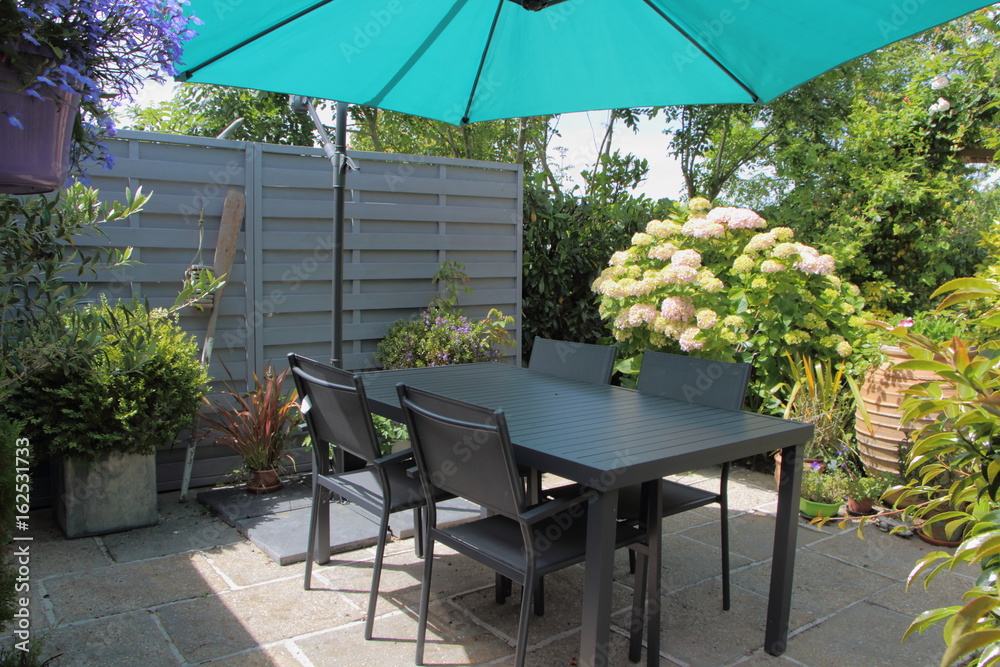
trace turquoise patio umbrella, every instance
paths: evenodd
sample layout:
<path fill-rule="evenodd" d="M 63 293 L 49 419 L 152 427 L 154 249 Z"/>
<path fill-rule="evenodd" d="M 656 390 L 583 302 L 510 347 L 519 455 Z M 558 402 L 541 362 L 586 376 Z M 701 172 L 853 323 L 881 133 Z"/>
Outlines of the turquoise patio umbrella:
<path fill-rule="evenodd" d="M 488 120 L 610 108 L 691 104 L 764 103 L 844 62 L 992 3 L 977 0 L 256 0 L 190 0 L 190 8 L 203 23 L 195 28 L 199 34 L 185 45 L 178 64 L 179 80 L 249 88 L 339 101 L 334 156 L 334 251 L 332 361 L 342 360 L 342 254 L 345 163 L 346 103 L 368 105 L 458 124 Z"/>
<path fill-rule="evenodd" d="M 495 119 L 621 107 L 727 103 L 764 103 L 844 62 L 989 4 L 978 0 L 284 0 L 191 0 L 191 8 L 205 24 L 195 27 L 199 34 L 184 47 L 179 79 L 266 90 L 374 106 L 458 124 Z"/>

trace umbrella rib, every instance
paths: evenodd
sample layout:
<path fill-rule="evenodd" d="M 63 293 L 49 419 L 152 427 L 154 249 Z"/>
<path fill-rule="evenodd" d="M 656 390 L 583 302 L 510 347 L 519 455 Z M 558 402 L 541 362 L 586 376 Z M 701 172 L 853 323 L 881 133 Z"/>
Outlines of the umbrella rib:
<path fill-rule="evenodd" d="M 198 71 L 212 64 L 247 45 L 318 9 L 323 6 L 331 3 L 335 0 L 322 0 L 309 7 L 279 22 L 231 47 L 196 66 L 179 73 L 176 78 L 181 81 L 188 81 Z"/>
<path fill-rule="evenodd" d="M 422 57 L 434 42 L 464 7 L 469 0 L 458 0 L 433 30 L 393 77 L 378 94 L 364 105 L 378 107 L 383 100 Z"/>
<path fill-rule="evenodd" d="M 673 28 L 707 57 L 723 72 L 752 98 L 753 102 L 756 103 L 760 101 L 758 96 L 732 72 L 698 42 L 663 11 L 649 0 L 643 0 L 643 2 L 670 24 Z"/>
<path fill-rule="evenodd" d="M 490 48 L 503 4 L 507 0 L 499 0 L 498 4 L 482 54 L 475 78 L 473 82 L 465 111 L 461 123 L 466 126 L 469 122 L 469 114 L 478 86 L 484 66 L 486 58 Z"/>

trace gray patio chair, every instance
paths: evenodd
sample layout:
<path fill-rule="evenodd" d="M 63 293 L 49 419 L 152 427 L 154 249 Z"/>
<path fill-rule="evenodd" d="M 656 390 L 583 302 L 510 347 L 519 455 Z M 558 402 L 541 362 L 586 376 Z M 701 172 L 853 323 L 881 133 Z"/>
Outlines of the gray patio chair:
<path fill-rule="evenodd" d="M 606 346 L 547 339 L 536 336 L 533 343 L 528 368 L 563 378 L 608 385 L 612 375 L 618 346 Z"/>
<path fill-rule="evenodd" d="M 528 368 L 537 371 L 563 378 L 598 384 L 608 384 L 611 380 L 618 346 L 612 345 L 608 346 L 549 339 L 536 336 L 533 342 Z M 522 469 L 522 474 L 526 476 L 530 501 L 537 502 L 542 498 L 543 492 L 541 474 L 535 470 Z M 503 604 L 511 589 L 511 582 L 498 574 L 496 585 L 496 601 Z M 535 614 L 541 616 L 544 612 L 544 603 L 543 582 L 539 582 Z"/>
<path fill-rule="evenodd" d="M 304 589 L 310 589 L 312 567 L 317 549 L 322 548 L 316 541 L 321 503 L 329 504 L 331 492 L 341 499 L 351 502 L 377 519 L 379 528 L 365 628 L 365 638 L 371 640 L 390 514 L 412 509 L 417 553 L 422 555 L 424 521 L 421 511 L 426 502 L 420 482 L 407 473 L 414 465 L 411 450 L 382 456 L 380 452 L 361 376 L 292 353 L 288 358 L 300 399 L 307 428 L 312 439 L 313 489 L 304 581 Z M 330 444 L 362 459 L 367 465 L 361 469 L 344 472 L 331 465 Z M 433 495 L 436 501 L 449 496 L 442 493 Z"/>
<path fill-rule="evenodd" d="M 429 504 L 415 663 L 423 665 L 423 658 L 435 543 L 439 542 L 523 585 L 516 649 L 515 666 L 522 667 L 525 659 L 530 605 L 533 598 L 537 604 L 536 583 L 542 576 L 585 560 L 588 495 L 582 494 L 529 506 L 514 455 L 503 411 L 484 408 L 402 385 L 397 386 L 424 492 L 429 497 L 442 491 L 465 498 L 490 510 L 490 514 L 475 521 L 448 527 L 437 527 L 434 503 Z M 645 531 L 638 522 L 619 522 L 616 546 L 621 547 L 645 540 Z"/>
<path fill-rule="evenodd" d="M 724 362 L 646 350 L 643 355 L 637 386 L 639 392 L 684 401 L 691 404 L 740 410 L 744 402 L 751 368 L 749 364 Z M 719 492 L 702 489 L 663 479 L 662 483 L 663 495 L 662 516 L 666 517 L 711 504 L 719 504 L 721 516 L 721 543 L 723 598 L 723 610 L 730 610 L 729 536 L 727 488 L 730 465 L 727 461 L 722 467 Z M 619 519 L 628 520 L 640 516 L 642 504 L 640 487 L 628 487 L 619 493 Z M 630 549 L 630 569 L 636 573 L 639 590 L 644 590 L 646 554 L 640 549 Z M 642 634 L 642 608 L 634 609 L 631 641 L 630 658 L 638 659 Z"/>

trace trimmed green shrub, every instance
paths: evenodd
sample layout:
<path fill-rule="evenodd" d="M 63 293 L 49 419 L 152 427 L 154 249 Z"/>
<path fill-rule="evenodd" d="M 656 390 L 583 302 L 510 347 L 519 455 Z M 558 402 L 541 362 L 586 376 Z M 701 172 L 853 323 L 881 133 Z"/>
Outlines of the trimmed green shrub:
<path fill-rule="evenodd" d="M 482 321 L 471 321 L 459 312 L 438 308 L 431 308 L 422 312 L 418 318 L 413 320 L 400 320 L 394 323 L 376 349 L 375 358 L 386 369 L 412 368 L 478 362 L 494 361 L 500 358 L 502 348 L 512 345 L 505 327 L 513 322 L 513 318 L 506 316 L 494 309 Z"/>
<path fill-rule="evenodd" d="M 48 455 L 93 460 L 111 452 L 153 454 L 159 444 L 172 442 L 182 429 L 190 425 L 207 390 L 208 375 L 197 357 L 198 348 L 195 339 L 181 330 L 164 310 L 149 310 L 133 301 L 129 304 L 89 306 L 98 312 L 99 331 L 77 332 L 77 336 L 99 336 L 103 343 L 101 352 L 91 358 L 88 367 L 50 367 L 30 378 L 12 399 L 11 414 L 25 423 L 24 435 L 46 450 Z"/>

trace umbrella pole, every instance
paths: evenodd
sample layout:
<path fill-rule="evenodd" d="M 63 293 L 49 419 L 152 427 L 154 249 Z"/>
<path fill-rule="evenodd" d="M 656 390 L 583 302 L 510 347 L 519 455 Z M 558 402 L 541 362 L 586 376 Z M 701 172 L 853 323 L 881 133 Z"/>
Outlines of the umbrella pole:
<path fill-rule="evenodd" d="M 307 112 L 313 121 L 322 143 L 325 155 L 330 159 L 333 169 L 334 211 L 332 254 L 333 264 L 331 318 L 332 325 L 331 364 L 342 368 L 343 358 L 343 251 L 346 174 L 348 167 L 358 169 L 346 155 L 347 112 L 348 106 L 346 102 L 336 102 L 335 139 L 332 143 L 311 100 L 301 96 L 290 96 L 289 103 L 294 112 Z"/>
<path fill-rule="evenodd" d="M 343 247 L 344 235 L 345 185 L 348 162 L 346 158 L 347 102 L 337 102 L 336 113 L 334 175 L 334 219 L 332 309 L 333 334 L 332 339 L 332 363 L 340 369 L 343 365 Z"/>

